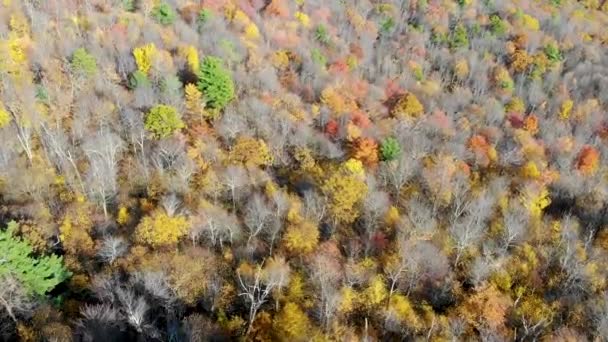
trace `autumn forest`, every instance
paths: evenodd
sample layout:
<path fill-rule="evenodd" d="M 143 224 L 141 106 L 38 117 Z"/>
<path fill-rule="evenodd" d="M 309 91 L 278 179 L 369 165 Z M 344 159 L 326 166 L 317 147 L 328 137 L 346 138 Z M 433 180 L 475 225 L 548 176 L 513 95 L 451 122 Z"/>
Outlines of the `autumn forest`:
<path fill-rule="evenodd" d="M 46 341 L 350 341 L 608 341 L 608 1 L 595 0 L 0 0 L 0 341 Z"/>

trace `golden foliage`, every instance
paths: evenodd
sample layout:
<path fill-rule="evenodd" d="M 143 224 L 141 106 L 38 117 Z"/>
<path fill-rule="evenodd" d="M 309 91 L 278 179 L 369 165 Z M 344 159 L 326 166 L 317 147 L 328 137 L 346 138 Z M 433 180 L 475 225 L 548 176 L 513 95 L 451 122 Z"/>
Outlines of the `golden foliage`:
<path fill-rule="evenodd" d="M 284 244 L 288 251 L 297 254 L 303 254 L 311 252 L 315 249 L 318 243 L 319 236 L 319 232 L 316 225 L 308 221 L 304 221 L 297 224 L 292 224 L 287 227 L 284 237 Z"/>
<path fill-rule="evenodd" d="M 276 336 L 279 341 L 297 341 L 308 335 L 311 324 L 308 317 L 296 303 L 287 302 L 283 307 L 274 320 L 273 324 Z"/>
<path fill-rule="evenodd" d="M 6 126 L 10 123 L 12 119 L 11 116 L 2 103 L 1 101 L 0 104 L 0 128 L 2 128 Z"/>
<path fill-rule="evenodd" d="M 513 303 L 510 297 L 502 293 L 492 284 L 481 289 L 467 299 L 459 309 L 459 315 L 464 318 L 472 325 L 476 327 L 480 327 L 487 326 L 496 331 L 503 330 L 506 322 L 508 313 Z"/>
<path fill-rule="evenodd" d="M 409 329 L 416 331 L 420 330 L 423 326 L 422 322 L 415 311 L 411 303 L 408 298 L 400 294 L 396 294 L 391 297 L 389 306 L 388 311 L 393 316 L 400 322 Z"/>
<path fill-rule="evenodd" d="M 423 106 L 415 95 L 411 93 L 407 93 L 399 99 L 395 106 L 392 110 L 391 114 L 398 118 L 416 118 L 420 116 L 424 113 L 424 108 Z"/>
<path fill-rule="evenodd" d="M 247 165 L 262 166 L 267 166 L 272 164 L 273 160 L 267 145 L 263 140 L 249 137 L 239 137 L 237 140 L 232 150 L 229 154 L 229 160 L 238 163 L 243 163 Z"/>
<path fill-rule="evenodd" d="M 343 114 L 354 112 L 358 107 L 355 101 L 352 97 L 348 96 L 348 93 L 342 91 L 341 87 L 333 86 L 328 86 L 322 91 L 321 96 L 321 102 L 325 105 L 331 110 L 334 115 L 339 116 Z"/>
<path fill-rule="evenodd" d="M 388 295 L 384 279 L 379 275 L 373 277 L 368 286 L 363 292 L 364 300 L 364 304 L 367 306 L 376 306 L 384 303 Z"/>
<path fill-rule="evenodd" d="M 359 213 L 357 206 L 360 201 L 364 198 L 367 191 L 367 186 L 363 180 L 364 173 L 362 165 L 360 161 L 353 159 L 349 159 L 332 176 L 326 179 L 322 186 L 322 190 L 328 197 L 330 201 L 330 211 L 333 217 L 338 221 L 344 223 L 352 223 L 358 217 Z"/>
<path fill-rule="evenodd" d="M 533 59 L 524 49 L 519 49 L 510 55 L 511 61 L 511 67 L 517 72 L 524 72 L 527 70 L 528 66 L 532 64 Z"/>
<path fill-rule="evenodd" d="M 200 63 L 197 49 L 191 45 L 189 45 L 180 47 L 180 55 L 186 59 L 187 64 L 190 71 L 195 74 L 199 72 Z"/>
<path fill-rule="evenodd" d="M 90 214 L 87 210 L 86 205 L 82 204 L 77 206 L 74 210 L 66 214 L 59 228 L 60 235 L 59 236 L 64 250 L 69 253 L 76 255 L 80 253 L 91 255 L 93 252 L 94 244 L 90 234 L 92 226 L 92 222 L 90 218 Z"/>
<path fill-rule="evenodd" d="M 154 43 L 151 43 L 138 47 L 133 50 L 133 54 L 139 71 L 145 74 L 148 74 L 154 62 L 154 60 L 158 54 L 158 52 Z"/>
<path fill-rule="evenodd" d="M 151 216 L 147 216 L 143 218 L 136 228 L 136 232 L 135 236 L 136 240 L 142 243 L 147 244 L 153 247 L 157 247 L 174 245 L 187 233 L 189 226 L 188 220 L 182 216 L 169 217 L 166 213 L 157 211 Z"/>

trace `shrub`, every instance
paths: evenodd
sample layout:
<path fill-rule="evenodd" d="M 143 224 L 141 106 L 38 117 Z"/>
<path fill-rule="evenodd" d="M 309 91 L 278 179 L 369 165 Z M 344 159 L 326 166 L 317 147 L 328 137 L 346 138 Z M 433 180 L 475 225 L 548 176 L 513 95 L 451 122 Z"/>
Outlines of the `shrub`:
<path fill-rule="evenodd" d="M 399 156 L 401 152 L 401 148 L 399 142 L 394 137 L 389 137 L 382 142 L 380 147 L 381 157 L 383 161 L 390 161 L 395 159 Z"/>
<path fill-rule="evenodd" d="M 95 58 L 90 54 L 83 48 L 79 48 L 73 53 L 71 63 L 72 70 L 77 73 L 89 77 L 94 76 L 97 72 L 97 64 Z"/>
<path fill-rule="evenodd" d="M 155 6 L 152 10 L 151 14 L 155 19 L 158 23 L 164 25 L 169 25 L 173 23 L 176 15 L 173 9 L 168 4 L 163 2 Z"/>
<path fill-rule="evenodd" d="M 219 58 L 211 56 L 206 56 L 200 66 L 198 77 L 199 77 L 198 88 L 204 95 L 207 105 L 214 109 L 221 109 L 227 105 L 234 97 L 234 84 L 230 73 L 222 66 L 222 62 Z"/>
<path fill-rule="evenodd" d="M 145 119 L 145 129 L 152 133 L 155 138 L 165 138 L 171 135 L 176 131 L 184 127 L 185 127 L 175 108 L 167 105 L 157 105 L 150 110 Z"/>

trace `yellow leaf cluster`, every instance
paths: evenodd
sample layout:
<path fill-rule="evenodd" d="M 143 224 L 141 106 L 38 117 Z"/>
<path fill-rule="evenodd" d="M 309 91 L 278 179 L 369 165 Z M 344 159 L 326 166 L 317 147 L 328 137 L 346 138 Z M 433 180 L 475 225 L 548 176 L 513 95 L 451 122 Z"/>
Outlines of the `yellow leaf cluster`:
<path fill-rule="evenodd" d="M 416 118 L 424 113 L 424 107 L 413 93 L 408 93 L 399 99 L 399 100 L 393 109 L 391 113 L 394 116 L 398 118 L 408 118 L 406 117 Z"/>
<path fill-rule="evenodd" d="M 300 340 L 303 336 L 307 336 L 311 325 L 308 317 L 304 311 L 296 304 L 288 301 L 283 307 L 276 317 L 273 323 L 275 332 L 279 341 Z"/>
<path fill-rule="evenodd" d="M 124 225 L 128 223 L 130 219 L 130 216 L 127 208 L 123 206 L 121 206 L 118 211 L 117 218 L 117 223 L 121 225 Z"/>
<path fill-rule="evenodd" d="M 411 303 L 408 298 L 400 294 L 396 294 L 391 297 L 390 301 L 389 310 L 397 319 L 409 328 L 413 330 L 418 330 L 422 328 L 422 324 Z"/>
<path fill-rule="evenodd" d="M 524 178 L 533 179 L 537 179 L 541 176 L 541 172 L 539 171 L 536 163 L 532 161 L 528 161 L 522 168 L 521 173 Z"/>
<path fill-rule="evenodd" d="M 339 312 L 344 313 L 349 313 L 356 309 L 360 305 L 359 300 L 360 294 L 355 290 L 351 287 L 344 287 L 340 290 L 341 300 L 338 309 Z"/>
<path fill-rule="evenodd" d="M 274 52 L 271 57 L 271 62 L 274 67 L 280 70 L 283 70 L 287 68 L 289 64 L 289 55 L 287 50 L 279 50 L 275 52 Z"/>
<path fill-rule="evenodd" d="M 562 103 L 560 110 L 559 117 L 559 118 L 564 121 L 569 119 L 571 115 L 574 103 L 572 100 L 567 100 Z"/>
<path fill-rule="evenodd" d="M 259 30 L 256 24 L 252 22 L 245 26 L 244 34 L 246 39 L 251 40 L 256 40 L 260 38 L 260 35 Z"/>
<path fill-rule="evenodd" d="M 321 102 L 327 106 L 334 114 L 338 116 L 346 113 L 350 113 L 355 111 L 358 107 L 356 101 L 350 96 L 348 96 L 346 92 L 341 92 L 338 86 L 328 86 L 322 91 L 321 96 Z"/>
<path fill-rule="evenodd" d="M 520 197 L 522 203 L 529 211 L 531 216 L 537 218 L 541 217 L 543 211 L 546 207 L 550 205 L 551 201 L 548 190 L 543 187 L 539 189 L 535 189 L 534 187 L 526 187 Z"/>
<path fill-rule="evenodd" d="M 11 120 L 11 117 L 8 111 L 7 111 L 1 101 L 0 103 L 0 128 L 2 128 L 9 124 Z"/>
<path fill-rule="evenodd" d="M 157 212 L 152 216 L 145 216 L 136 228 L 136 240 L 142 243 L 155 247 L 174 245 L 187 233 L 189 225 L 188 220 L 182 216 L 169 217 L 166 213 Z"/>
<path fill-rule="evenodd" d="M 367 288 L 363 291 L 363 295 L 365 299 L 365 304 L 368 306 L 376 306 L 381 304 L 387 299 L 388 293 L 384 280 L 380 275 L 376 275 L 370 282 Z"/>
<path fill-rule="evenodd" d="M 196 74 L 199 70 L 200 62 L 198 53 L 197 49 L 193 46 L 189 45 L 185 46 L 181 46 L 179 51 L 181 56 L 186 59 L 187 64 L 190 71 Z"/>
<path fill-rule="evenodd" d="M 352 223 L 358 216 L 357 204 L 364 198 L 367 191 L 367 186 L 362 177 L 364 174 L 362 163 L 354 159 L 349 159 L 342 167 L 324 182 L 322 186 L 322 190 L 330 198 L 330 211 L 335 219 L 344 223 Z"/>
<path fill-rule="evenodd" d="M 202 94 L 195 84 L 189 83 L 184 87 L 185 99 L 185 105 L 187 113 L 193 116 L 200 116 L 203 112 L 203 106 L 201 101 L 202 99 Z"/>
<path fill-rule="evenodd" d="M 525 13 L 522 17 L 522 23 L 525 28 L 532 31 L 537 31 L 540 29 L 540 25 L 538 19 L 535 18 L 530 15 L 526 14 Z"/>
<path fill-rule="evenodd" d="M 60 234 L 59 236 L 65 251 L 71 254 L 83 253 L 88 254 L 92 252 L 94 244 L 90 234 L 92 223 L 87 213 L 82 210 L 77 210 L 76 214 L 67 214 L 64 218 L 62 223 L 59 228 Z"/>
<path fill-rule="evenodd" d="M 305 28 L 309 28 L 310 26 L 310 19 L 308 15 L 302 12 L 298 11 L 295 13 L 295 17 Z"/>
<path fill-rule="evenodd" d="M 269 149 L 265 142 L 261 139 L 256 139 L 249 137 L 241 137 L 238 138 L 234 147 L 230 153 L 229 158 L 232 162 L 243 163 L 247 165 L 262 166 L 272 165 L 273 159 Z"/>
<path fill-rule="evenodd" d="M 291 252 L 297 254 L 303 254 L 311 252 L 314 250 L 318 243 L 319 236 L 319 232 L 316 225 L 308 221 L 302 221 L 301 223 L 288 226 L 285 233 L 284 238 L 285 247 Z"/>
<path fill-rule="evenodd" d="M 139 71 L 147 75 L 151 68 L 155 57 L 157 56 L 158 52 L 154 43 L 151 43 L 138 47 L 133 50 L 133 54 Z"/>

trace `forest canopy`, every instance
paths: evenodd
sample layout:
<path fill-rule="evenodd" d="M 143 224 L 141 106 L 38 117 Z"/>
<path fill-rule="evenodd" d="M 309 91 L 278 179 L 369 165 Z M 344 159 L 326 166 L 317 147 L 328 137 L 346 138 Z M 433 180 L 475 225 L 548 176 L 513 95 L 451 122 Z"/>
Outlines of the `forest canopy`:
<path fill-rule="evenodd" d="M 606 341 L 608 335 L 608 1 L 578 0 L 346 0 L 1 0 L 0 5 L 0 340 L 14 341 Z"/>

